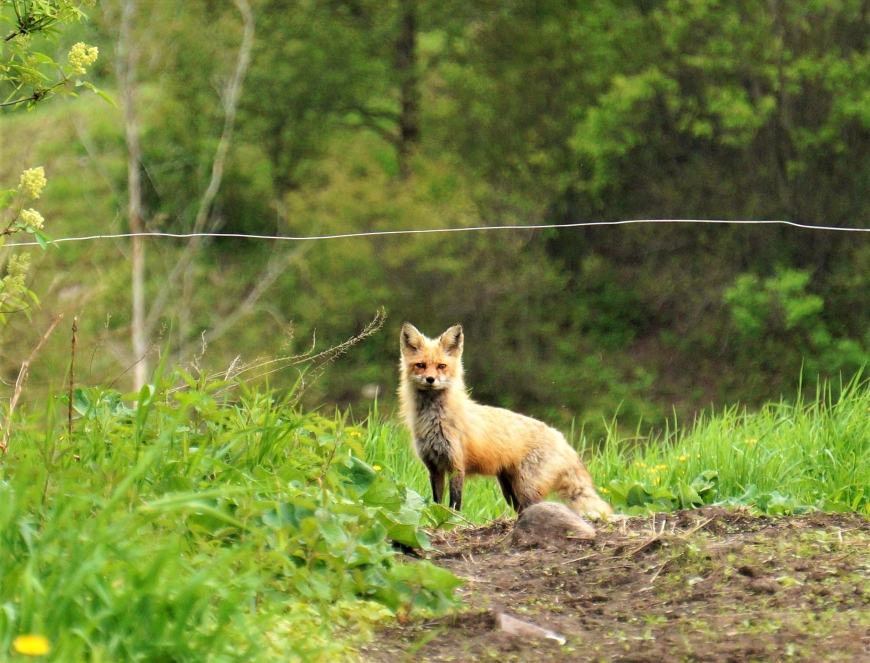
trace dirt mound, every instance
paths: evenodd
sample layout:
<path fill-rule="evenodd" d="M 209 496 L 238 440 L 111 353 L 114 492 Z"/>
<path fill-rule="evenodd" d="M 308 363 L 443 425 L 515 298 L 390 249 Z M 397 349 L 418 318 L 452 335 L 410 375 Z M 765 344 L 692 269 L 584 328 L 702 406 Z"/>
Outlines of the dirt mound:
<path fill-rule="evenodd" d="M 619 661 L 624 662 L 703 661 L 736 663 L 754 661 L 870 661 L 870 521 L 856 514 L 816 514 L 787 518 L 756 517 L 738 510 L 707 508 L 647 518 L 634 518 L 601 526 L 594 541 L 578 541 L 564 550 L 512 550 L 507 543 L 513 522 L 499 521 L 486 527 L 434 534 L 432 561 L 468 580 L 463 594 L 467 610 L 452 617 L 411 623 L 382 631 L 360 655 L 366 661 Z M 502 612 L 564 635 L 567 643 L 510 636 L 497 629 L 497 615 Z"/>

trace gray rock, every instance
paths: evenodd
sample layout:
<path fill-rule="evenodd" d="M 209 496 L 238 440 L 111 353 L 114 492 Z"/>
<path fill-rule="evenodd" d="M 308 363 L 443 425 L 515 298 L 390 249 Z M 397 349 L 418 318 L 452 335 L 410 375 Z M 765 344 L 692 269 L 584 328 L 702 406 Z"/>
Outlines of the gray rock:
<path fill-rule="evenodd" d="M 566 639 L 563 635 L 530 622 L 520 620 L 506 613 L 497 613 L 497 622 L 501 629 L 503 631 L 509 635 L 527 638 L 539 638 L 555 640 L 558 644 L 563 645 L 566 643 Z"/>
<path fill-rule="evenodd" d="M 595 539 L 595 529 L 591 524 L 562 504 L 553 502 L 541 502 L 525 509 L 518 518 L 511 536 L 511 546 L 525 548 L 532 547 L 559 548 L 571 545 L 571 541 Z"/>

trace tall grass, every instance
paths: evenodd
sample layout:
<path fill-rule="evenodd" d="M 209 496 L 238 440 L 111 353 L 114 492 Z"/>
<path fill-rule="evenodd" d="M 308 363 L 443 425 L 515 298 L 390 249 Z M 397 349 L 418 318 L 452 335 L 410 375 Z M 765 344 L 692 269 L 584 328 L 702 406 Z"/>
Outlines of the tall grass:
<path fill-rule="evenodd" d="M 371 624 L 390 615 L 416 610 L 441 611 L 451 607 L 456 578 L 426 562 L 407 565 L 398 561 L 393 545 L 426 546 L 425 528 L 444 522 L 448 510 L 427 505 L 428 479 L 401 424 L 373 409 L 364 423 L 353 426 L 346 415 L 326 416 L 298 411 L 272 393 L 249 390 L 243 384 L 197 381 L 178 370 L 170 379 L 128 397 L 106 389 L 77 390 L 73 404 L 77 413 L 71 435 L 53 399 L 43 413 L 17 419 L 7 455 L 0 457 L 0 661 L 13 656 L 16 636 L 41 635 L 52 645 L 47 661 L 327 661 L 352 659 L 354 640 L 366 637 Z M 573 440 L 603 493 L 623 512 L 638 513 L 711 503 L 744 504 L 774 514 L 813 508 L 870 512 L 870 388 L 854 381 L 837 393 L 821 388 L 814 400 L 772 404 L 753 414 L 733 408 L 650 438 L 619 439 L 614 425 L 604 440 L 590 440 L 581 432 Z M 468 481 L 461 516 L 478 524 L 510 512 L 492 478 Z"/>
<path fill-rule="evenodd" d="M 328 418 L 296 410 L 273 394 L 248 391 L 244 385 L 198 382 L 180 372 L 156 388 L 150 385 L 128 399 L 109 389 L 78 390 L 73 401 L 78 413 L 72 436 L 50 401 L 48 411 L 18 422 L 6 455 L 0 458 L 0 661 L 13 654 L 17 636 L 38 634 L 51 644 L 48 661 L 327 661 L 352 659 L 352 645 L 375 619 L 416 609 L 443 610 L 451 605 L 456 578 L 426 562 L 407 567 L 398 560 L 390 540 L 425 546 L 419 526 L 434 521 L 415 495 L 401 488 L 361 460 L 361 432 L 339 416 Z M 223 395 L 230 386 L 236 390 L 232 400 Z M 179 380 L 188 380 L 185 389 L 176 389 Z"/>
<path fill-rule="evenodd" d="M 619 437 L 616 425 L 609 426 L 605 439 L 590 440 L 581 432 L 568 436 L 583 458 L 603 496 L 612 499 L 620 511 L 632 513 L 697 505 L 705 503 L 745 504 L 773 514 L 811 509 L 870 511 L 870 388 L 866 382 L 853 381 L 836 390 L 820 386 L 815 399 L 770 404 L 753 413 L 734 407 L 715 414 L 704 415 L 690 425 L 673 424 L 655 437 Z M 425 468 L 414 456 L 405 428 L 389 421 L 380 421 L 376 410 L 365 435 L 366 455 L 420 494 L 430 496 Z M 506 505 L 494 479 L 482 478 L 467 482 L 462 515 L 479 524 L 505 513 Z M 623 498 L 632 486 L 638 486 L 631 501 Z"/>

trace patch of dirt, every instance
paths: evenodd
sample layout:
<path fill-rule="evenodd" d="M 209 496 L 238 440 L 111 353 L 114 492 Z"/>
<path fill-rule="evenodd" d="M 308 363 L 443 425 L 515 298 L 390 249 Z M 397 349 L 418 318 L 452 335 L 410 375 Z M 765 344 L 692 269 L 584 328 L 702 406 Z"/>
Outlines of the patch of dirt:
<path fill-rule="evenodd" d="M 596 661 L 644 663 L 680 661 L 738 663 L 754 661 L 870 661 L 870 521 L 857 514 L 815 514 L 786 518 L 755 517 L 738 510 L 712 507 L 600 525 L 595 539 L 560 550 L 513 550 L 507 545 L 513 521 L 498 521 L 486 527 L 434 533 L 431 560 L 468 581 L 462 591 L 465 609 L 454 616 L 414 622 L 382 630 L 361 652 L 362 661 Z M 564 635 L 566 642 L 508 635 L 497 629 L 497 614 L 502 612 Z"/>

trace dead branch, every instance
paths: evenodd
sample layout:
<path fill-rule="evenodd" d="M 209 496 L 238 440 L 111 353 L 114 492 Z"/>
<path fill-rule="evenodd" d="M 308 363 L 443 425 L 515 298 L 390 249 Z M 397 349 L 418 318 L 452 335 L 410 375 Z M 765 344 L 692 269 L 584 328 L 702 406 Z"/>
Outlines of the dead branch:
<path fill-rule="evenodd" d="M 75 372 L 76 334 L 78 330 L 77 325 L 77 318 L 74 317 L 72 328 L 71 355 L 69 387 L 68 418 L 68 434 L 70 441 L 72 438 L 73 428 L 73 424 Z"/>
<path fill-rule="evenodd" d="M 238 101 L 250 61 L 254 38 L 254 19 L 249 3 L 245 0 L 232 0 L 243 17 L 243 34 L 234 73 L 225 92 L 223 102 L 225 116 L 222 133 L 212 164 L 212 172 L 210 181 L 200 201 L 192 231 L 200 234 L 208 221 L 214 200 L 221 185 L 226 158 L 231 143 Z M 144 326 L 146 331 L 151 331 L 161 315 L 171 288 L 188 268 L 202 242 L 201 238 L 192 236 L 152 304 Z"/>
<path fill-rule="evenodd" d="M 711 522 L 716 518 L 711 517 L 704 520 L 691 529 L 684 532 L 680 535 L 684 538 L 687 538 L 693 534 L 697 531 L 707 526 Z"/>
<path fill-rule="evenodd" d="M 166 330 L 165 325 L 159 332 L 157 338 L 149 345 L 145 351 L 134 363 L 130 365 L 109 384 L 110 389 L 125 375 L 132 369 L 137 366 L 145 360 L 149 354 L 153 351 L 157 344 L 162 338 Z M 141 385 L 138 389 L 141 390 Z M 144 381 L 142 387 L 145 384 Z"/>
<path fill-rule="evenodd" d="M 285 272 L 289 265 L 309 250 L 310 245 L 303 245 L 294 251 L 273 254 L 267 265 L 258 276 L 254 285 L 239 305 L 228 314 L 221 317 L 220 322 L 214 328 L 203 333 L 199 345 L 210 343 L 223 336 L 232 329 L 239 320 L 252 313 L 262 296 L 281 274 Z M 190 343 L 178 353 L 183 357 L 190 353 Z"/>
<path fill-rule="evenodd" d="M 225 382 L 236 381 L 243 375 L 248 379 L 260 379 L 284 369 L 305 364 L 313 367 L 307 378 L 302 380 L 290 404 L 297 403 L 303 392 L 321 376 L 327 366 L 360 342 L 376 333 L 383 325 L 386 317 L 383 310 L 377 312 L 374 318 L 357 334 L 342 343 L 315 354 L 314 345 L 307 351 L 299 354 L 268 359 L 256 359 L 244 365 L 237 356 L 228 369 L 206 375 L 208 381 L 221 381 Z M 168 390 L 172 393 L 186 389 L 185 385 Z M 215 393 L 224 392 L 234 387 L 233 383 Z"/>
<path fill-rule="evenodd" d="M 12 417 L 20 396 L 22 392 L 29 368 L 36 355 L 62 318 L 62 314 L 57 316 L 49 328 L 45 333 L 26 361 L 22 365 L 15 385 L 15 389 L 4 424 L 4 431 L 2 439 L 0 442 L 0 453 L 6 454 L 8 446 L 8 440 L 11 433 Z"/>

